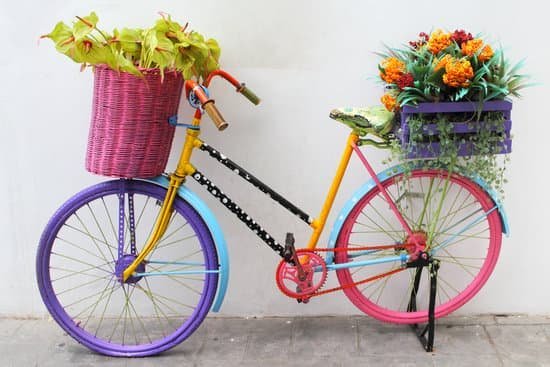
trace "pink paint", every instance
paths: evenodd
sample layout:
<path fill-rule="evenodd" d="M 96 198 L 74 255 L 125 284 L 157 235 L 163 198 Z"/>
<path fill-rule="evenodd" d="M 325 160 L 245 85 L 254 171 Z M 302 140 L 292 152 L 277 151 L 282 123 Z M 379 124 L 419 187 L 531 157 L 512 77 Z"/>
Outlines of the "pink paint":
<path fill-rule="evenodd" d="M 389 195 L 386 190 L 382 185 L 376 174 L 369 163 L 356 144 L 352 142 L 352 146 L 355 152 L 375 182 L 378 188 L 390 206 L 391 209 L 398 219 L 404 230 L 405 230 L 416 246 L 420 246 L 417 239 L 413 234 L 412 230 L 399 211 L 396 206 L 394 202 Z"/>

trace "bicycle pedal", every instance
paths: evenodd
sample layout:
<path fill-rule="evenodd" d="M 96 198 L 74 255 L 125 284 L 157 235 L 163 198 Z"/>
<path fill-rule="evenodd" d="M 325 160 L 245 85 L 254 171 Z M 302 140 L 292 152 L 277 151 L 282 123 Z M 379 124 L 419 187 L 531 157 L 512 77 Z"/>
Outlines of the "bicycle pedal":
<path fill-rule="evenodd" d="M 283 253 L 283 257 L 286 262 L 290 262 L 293 258 L 296 251 L 294 246 L 295 240 L 294 235 L 291 233 L 287 233 L 286 235 L 284 252 Z"/>
<path fill-rule="evenodd" d="M 289 245 L 294 246 L 295 240 L 293 233 L 288 232 L 287 234 L 286 232 L 285 245 Z"/>

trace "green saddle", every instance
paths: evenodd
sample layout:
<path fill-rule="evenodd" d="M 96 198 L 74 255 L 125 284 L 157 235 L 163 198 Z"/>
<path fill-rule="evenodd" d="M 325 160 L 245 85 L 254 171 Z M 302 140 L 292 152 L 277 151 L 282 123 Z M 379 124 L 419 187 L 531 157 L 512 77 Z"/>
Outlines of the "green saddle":
<path fill-rule="evenodd" d="M 358 135 L 363 136 L 369 134 L 374 134 L 380 136 L 384 136 L 391 132 L 393 125 L 394 113 L 389 111 L 383 106 L 374 106 L 366 108 L 356 107 L 348 107 L 338 108 L 331 111 L 329 117 L 342 123 L 353 129 Z"/>

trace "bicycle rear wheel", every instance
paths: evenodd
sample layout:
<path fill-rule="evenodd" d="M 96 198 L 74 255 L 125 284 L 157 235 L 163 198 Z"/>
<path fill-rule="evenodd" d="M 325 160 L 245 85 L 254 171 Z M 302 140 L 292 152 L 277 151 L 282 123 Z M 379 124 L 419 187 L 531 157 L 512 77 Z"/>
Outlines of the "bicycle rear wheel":
<path fill-rule="evenodd" d="M 66 202 L 53 216 L 42 235 L 37 255 L 37 279 L 42 298 L 50 313 L 63 329 L 79 342 L 100 353 L 115 356 L 145 356 L 159 353 L 180 343 L 192 334 L 208 313 L 217 289 L 218 265 L 216 250 L 211 235 L 204 221 L 188 203 L 177 196 L 167 230 L 153 251 L 137 269 L 139 274 L 122 283 L 117 276 L 136 256 L 148 238 L 160 209 L 166 190 L 154 184 L 131 180 L 116 180 L 98 184 L 79 193 Z"/>
<path fill-rule="evenodd" d="M 428 238 L 424 251 L 440 261 L 435 312 L 436 318 L 447 315 L 462 306 L 480 290 L 494 269 L 500 249 L 502 234 L 501 221 L 493 201 L 484 190 L 471 180 L 462 176 L 438 170 L 413 170 L 408 176 L 398 174 L 381 182 L 416 236 Z M 337 275 L 346 295 L 360 310 L 373 317 L 383 321 L 395 323 L 419 323 L 427 321 L 430 283 L 427 268 L 422 271 L 418 291 L 414 294 L 414 284 L 417 268 L 410 268 L 355 286 L 349 286 L 361 280 L 398 269 L 404 264 L 399 260 L 391 262 L 342 269 L 337 271 Z M 391 245 L 398 244 L 395 248 L 359 252 L 343 251 L 335 253 L 335 262 L 340 263 L 376 260 L 387 257 L 397 258 L 401 255 L 411 255 L 407 248 L 398 245 L 407 243 L 407 234 L 392 211 L 379 189 L 375 186 L 359 200 L 345 220 L 338 237 L 336 247 L 346 250 L 361 246 Z M 417 296 L 414 309 L 410 305 L 411 295 Z"/>

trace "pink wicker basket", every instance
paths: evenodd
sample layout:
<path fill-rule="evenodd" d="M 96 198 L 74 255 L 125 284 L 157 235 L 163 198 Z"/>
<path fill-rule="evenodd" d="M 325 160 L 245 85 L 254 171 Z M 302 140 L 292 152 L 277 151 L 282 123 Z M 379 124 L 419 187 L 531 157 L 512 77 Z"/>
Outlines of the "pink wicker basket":
<path fill-rule="evenodd" d="M 158 175 L 164 171 L 170 151 L 175 129 L 168 122 L 168 118 L 177 114 L 183 83 L 182 74 L 174 72 L 165 72 L 163 80 L 157 69 L 143 70 L 144 77 L 140 78 L 128 73 L 114 71 L 104 65 L 95 68 L 93 104 L 86 159 L 86 169 L 93 173 L 108 176 L 131 178 L 136 177 L 150 177 Z"/>

